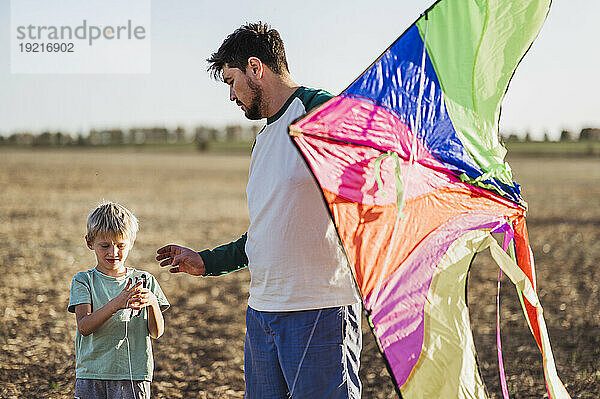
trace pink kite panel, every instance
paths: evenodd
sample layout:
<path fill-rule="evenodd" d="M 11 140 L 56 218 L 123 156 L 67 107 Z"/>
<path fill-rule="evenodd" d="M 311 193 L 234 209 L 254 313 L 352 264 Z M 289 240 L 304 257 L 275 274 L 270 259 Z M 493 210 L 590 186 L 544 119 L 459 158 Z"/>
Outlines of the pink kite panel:
<path fill-rule="evenodd" d="M 385 108 L 366 101 L 350 97 L 339 96 L 332 99 L 323 105 L 315 112 L 295 124 L 294 128 L 306 134 L 313 135 L 375 148 L 383 152 L 394 151 L 402 158 L 409 159 L 413 137 L 410 127 L 399 119 L 396 115 Z M 419 140 L 416 140 L 414 159 L 423 160 L 435 160 Z M 436 160 L 435 165 L 442 166 Z"/>
<path fill-rule="evenodd" d="M 323 188 L 350 201 L 366 205 L 385 205 L 395 203 L 397 198 L 395 178 L 396 162 L 392 157 L 386 157 L 381 161 L 380 174 L 383 183 L 382 187 L 378 187 L 375 170 L 376 159 L 383 153 L 370 147 L 361 147 L 338 142 L 334 143 L 318 137 L 303 135 L 294 139 L 306 158 L 315 176 Z M 456 177 L 438 170 L 430 169 L 418 164 L 409 165 L 407 161 L 400 160 L 400 173 L 406 189 L 404 196 L 405 201 L 428 193 L 434 190 L 454 187 L 456 184 L 463 185 Z"/>

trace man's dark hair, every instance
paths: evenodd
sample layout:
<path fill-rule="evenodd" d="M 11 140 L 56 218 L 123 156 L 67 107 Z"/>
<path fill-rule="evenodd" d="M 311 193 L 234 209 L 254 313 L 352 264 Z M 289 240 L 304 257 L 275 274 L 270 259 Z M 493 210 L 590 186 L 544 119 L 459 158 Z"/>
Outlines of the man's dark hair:
<path fill-rule="evenodd" d="M 267 24 L 261 22 L 245 24 L 237 29 L 225 39 L 220 48 L 207 59 L 209 65 L 207 69 L 215 79 L 222 79 L 222 71 L 225 64 L 230 68 L 237 68 L 245 72 L 249 57 L 257 57 L 261 62 L 267 66 L 275 73 L 280 75 L 284 72 L 289 72 L 283 42 L 277 30 L 273 29 Z"/>

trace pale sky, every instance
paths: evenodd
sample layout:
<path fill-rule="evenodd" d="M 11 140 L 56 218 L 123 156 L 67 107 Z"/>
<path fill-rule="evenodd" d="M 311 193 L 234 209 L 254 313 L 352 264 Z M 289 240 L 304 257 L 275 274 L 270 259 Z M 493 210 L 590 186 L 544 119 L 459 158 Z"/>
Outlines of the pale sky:
<path fill-rule="evenodd" d="M 152 0 L 151 49 L 151 74 L 11 74 L 9 48 L 10 0 L 0 0 L 0 134 L 7 135 L 19 131 L 41 132 L 45 130 L 75 133 L 111 127 L 164 126 L 171 128 L 180 125 L 188 129 L 203 124 L 220 127 L 230 123 L 249 124 L 235 104 L 229 102 L 227 85 L 212 80 L 206 72 L 206 58 L 217 49 L 225 37 L 243 23 L 261 20 L 269 23 L 279 30 L 284 41 L 292 76 L 296 82 L 311 87 L 324 88 L 336 95 L 350 83 L 434 1 L 407 0 L 374 1 L 306 0 L 299 2 L 275 1 L 250 1 Z M 518 68 L 505 98 L 500 125 L 503 132 L 530 133 L 535 138 L 542 138 L 545 132 L 557 139 L 564 128 L 577 133 L 584 127 L 600 127 L 600 25 L 597 20 L 600 13 L 600 0 L 555 0 L 540 35 Z"/>

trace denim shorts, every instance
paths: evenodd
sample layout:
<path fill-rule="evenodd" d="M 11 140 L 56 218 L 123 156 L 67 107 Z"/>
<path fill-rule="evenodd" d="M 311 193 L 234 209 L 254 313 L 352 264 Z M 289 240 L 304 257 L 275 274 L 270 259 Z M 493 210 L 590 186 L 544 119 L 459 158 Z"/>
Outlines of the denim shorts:
<path fill-rule="evenodd" d="M 75 399 L 150 399 L 150 381 L 133 381 L 133 388 L 131 380 L 109 380 L 87 379 L 76 379 L 75 384 Z M 135 388 L 135 394 L 132 392 Z"/>
<path fill-rule="evenodd" d="M 361 303 L 352 305 L 304 311 L 282 312 L 261 312 L 248 307 L 246 315 L 247 330 L 245 340 L 245 396 L 249 399 L 282 399 L 287 398 L 304 399 L 313 398 L 326 399 L 358 399 L 361 395 L 361 384 L 358 375 L 362 342 L 361 325 Z"/>

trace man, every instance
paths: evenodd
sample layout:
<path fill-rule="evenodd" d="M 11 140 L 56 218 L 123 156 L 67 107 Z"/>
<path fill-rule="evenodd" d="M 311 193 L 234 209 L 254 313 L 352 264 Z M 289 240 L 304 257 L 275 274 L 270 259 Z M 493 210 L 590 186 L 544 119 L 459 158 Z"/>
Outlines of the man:
<path fill-rule="evenodd" d="M 290 76 L 282 40 L 277 31 L 262 23 L 244 25 L 227 37 L 216 53 L 208 59 L 210 72 L 229 86 L 230 101 L 235 101 L 250 120 L 267 119 L 266 125 L 256 138 L 251 157 L 247 194 L 250 222 L 249 231 L 238 240 L 211 250 L 196 251 L 171 244 L 159 249 L 157 259 L 173 273 L 183 272 L 199 276 L 215 276 L 249 266 L 251 278 L 246 318 L 245 363 L 246 397 L 259 399 L 274 398 L 359 398 L 361 389 L 358 373 L 361 344 L 360 303 L 354 292 L 352 278 L 335 230 L 319 190 L 306 165 L 294 147 L 288 134 L 288 126 L 294 120 L 332 97 L 328 92 L 298 86 Z"/>

